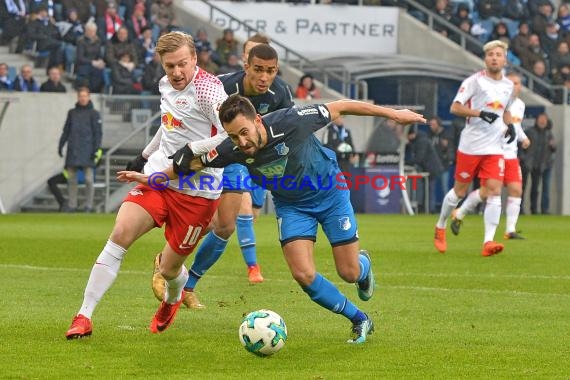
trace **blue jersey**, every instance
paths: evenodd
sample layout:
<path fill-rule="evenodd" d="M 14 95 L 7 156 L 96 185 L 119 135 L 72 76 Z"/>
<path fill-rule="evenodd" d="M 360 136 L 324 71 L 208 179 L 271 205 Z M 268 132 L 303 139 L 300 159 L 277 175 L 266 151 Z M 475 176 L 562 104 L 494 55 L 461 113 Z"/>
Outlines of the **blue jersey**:
<path fill-rule="evenodd" d="M 335 188 L 340 171 L 336 162 L 335 154 L 320 143 L 313 133 L 329 124 L 331 120 L 328 108 L 323 104 L 295 107 L 279 110 L 266 115 L 262 119 L 264 127 L 267 133 L 267 144 L 252 157 L 244 154 L 228 138 L 201 159 L 206 166 L 223 167 L 233 163 L 239 163 L 245 165 L 248 169 L 253 182 L 271 191 L 276 200 L 289 201 L 311 200 L 324 191 L 330 190 Z"/>
<path fill-rule="evenodd" d="M 245 95 L 244 80 L 246 74 L 243 70 L 237 72 L 221 75 L 218 78 L 222 81 L 225 91 L 228 95 L 239 94 L 248 98 L 252 102 L 258 114 L 263 115 L 279 109 L 288 108 L 294 105 L 292 94 L 288 84 L 278 77 L 275 77 L 274 81 L 266 93 L 257 95 L 249 96 Z M 263 201 L 265 198 L 265 191 L 261 188 L 252 188 L 252 186 L 245 186 L 241 180 L 249 176 L 249 174 L 243 166 L 236 164 L 225 166 L 224 173 L 224 191 L 242 191 L 246 190 L 250 192 L 252 196 L 253 207 L 260 208 L 263 206 Z"/>
<path fill-rule="evenodd" d="M 278 109 L 288 108 L 294 105 L 292 94 L 288 85 L 280 77 L 276 77 L 267 92 L 263 94 L 250 96 L 244 94 L 244 86 L 243 81 L 246 74 L 244 70 L 233 73 L 225 74 L 218 77 L 222 82 L 225 90 L 228 95 L 239 94 L 248 98 L 252 102 L 258 114 L 263 115 L 272 112 Z"/>

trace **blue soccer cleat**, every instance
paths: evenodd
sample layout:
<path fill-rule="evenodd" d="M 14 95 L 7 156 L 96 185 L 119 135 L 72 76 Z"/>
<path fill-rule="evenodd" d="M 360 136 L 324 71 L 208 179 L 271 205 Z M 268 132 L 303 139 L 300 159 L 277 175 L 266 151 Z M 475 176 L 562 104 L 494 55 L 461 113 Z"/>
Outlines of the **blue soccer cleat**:
<path fill-rule="evenodd" d="M 367 257 L 370 263 L 369 271 L 365 278 L 361 281 L 356 283 L 359 298 L 364 301 L 368 301 L 372 297 L 374 290 L 375 284 L 374 275 L 372 269 L 372 265 L 370 256 L 366 250 L 360 250 L 360 254 Z"/>
<path fill-rule="evenodd" d="M 353 324 L 352 331 L 353 335 L 351 339 L 347 340 L 347 343 L 354 344 L 363 344 L 366 340 L 368 335 L 372 334 L 374 330 L 374 325 L 372 320 L 366 314 L 366 319 L 357 323 Z"/>

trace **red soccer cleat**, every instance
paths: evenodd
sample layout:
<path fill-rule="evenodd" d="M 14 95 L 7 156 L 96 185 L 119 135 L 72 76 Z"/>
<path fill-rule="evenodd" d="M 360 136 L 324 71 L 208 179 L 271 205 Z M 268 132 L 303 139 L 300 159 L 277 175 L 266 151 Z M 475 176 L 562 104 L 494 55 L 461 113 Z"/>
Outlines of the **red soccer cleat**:
<path fill-rule="evenodd" d="M 504 250 L 504 245 L 493 241 L 489 241 L 484 243 L 482 252 L 482 256 L 486 256 L 485 257 L 494 255 L 499 253 Z"/>
<path fill-rule="evenodd" d="M 248 267 L 248 278 L 250 283 L 260 283 L 264 281 L 264 279 L 262 275 L 261 276 L 260 266 L 257 264 L 253 265 Z"/>
<path fill-rule="evenodd" d="M 150 324 L 150 329 L 152 333 L 160 333 L 167 329 L 172 323 L 179 308 L 183 301 L 182 297 L 177 303 L 173 304 L 169 304 L 164 301 L 162 301 Z"/>
<path fill-rule="evenodd" d="M 66 333 L 66 337 L 68 340 L 80 338 L 92 335 L 92 323 L 90 319 L 81 314 L 79 314 L 74 317 L 71 326 Z"/>
<path fill-rule="evenodd" d="M 446 236 L 446 232 L 445 228 L 440 228 L 436 227 L 435 229 L 434 244 L 435 248 L 442 254 L 446 252 L 447 248 Z"/>

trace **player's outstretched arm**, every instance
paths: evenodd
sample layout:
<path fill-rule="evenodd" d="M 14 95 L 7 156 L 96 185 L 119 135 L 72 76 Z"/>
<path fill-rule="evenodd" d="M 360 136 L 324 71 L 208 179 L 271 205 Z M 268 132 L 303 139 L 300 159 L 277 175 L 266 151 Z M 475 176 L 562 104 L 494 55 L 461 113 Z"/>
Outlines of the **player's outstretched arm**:
<path fill-rule="evenodd" d="M 152 176 L 157 173 L 150 174 L 146 174 L 135 171 L 130 171 L 126 170 L 117 172 L 117 180 L 121 182 L 135 182 L 143 184 L 148 184 L 151 177 L 154 184 L 158 184 L 165 181 L 167 177 L 170 180 L 178 178 L 178 175 L 175 171 L 172 165 L 161 172 L 165 176 Z M 191 171 L 196 172 L 202 170 L 205 166 L 202 162 L 200 157 L 195 157 L 190 163 L 190 167 Z"/>
<path fill-rule="evenodd" d="M 450 111 L 453 115 L 460 117 L 477 117 L 481 118 L 487 122 L 491 124 L 500 116 L 492 112 L 488 112 L 483 110 L 473 109 L 465 105 L 458 101 L 456 101 L 451 104 Z"/>
<path fill-rule="evenodd" d="M 353 100 L 339 100 L 325 104 L 331 114 L 331 120 L 334 120 L 341 115 L 372 116 L 385 117 L 393 120 L 401 124 L 423 123 L 427 122 L 423 115 L 407 109 L 403 109 L 397 110 L 389 107 L 385 107 L 365 102 Z"/>

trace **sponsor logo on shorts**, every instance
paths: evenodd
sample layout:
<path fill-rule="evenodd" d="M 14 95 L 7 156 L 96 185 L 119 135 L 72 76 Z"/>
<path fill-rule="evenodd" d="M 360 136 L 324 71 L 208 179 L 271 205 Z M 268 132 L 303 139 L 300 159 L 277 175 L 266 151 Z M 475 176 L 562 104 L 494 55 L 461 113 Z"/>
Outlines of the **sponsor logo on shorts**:
<path fill-rule="evenodd" d="M 144 195 L 143 194 L 143 192 L 141 190 L 137 189 L 133 189 L 129 191 L 129 195 L 134 196 Z"/>

